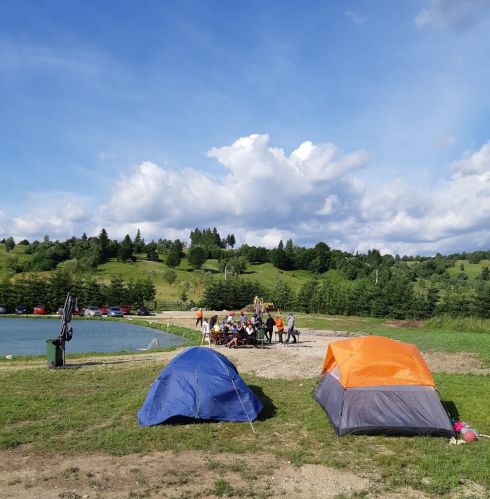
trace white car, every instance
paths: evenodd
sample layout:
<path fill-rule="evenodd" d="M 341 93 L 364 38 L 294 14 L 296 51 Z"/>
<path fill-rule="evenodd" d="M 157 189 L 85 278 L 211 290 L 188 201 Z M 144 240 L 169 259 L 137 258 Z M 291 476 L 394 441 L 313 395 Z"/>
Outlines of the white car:
<path fill-rule="evenodd" d="M 89 306 L 85 309 L 84 314 L 84 316 L 87 317 L 102 317 L 102 313 L 100 309 L 94 306 Z"/>

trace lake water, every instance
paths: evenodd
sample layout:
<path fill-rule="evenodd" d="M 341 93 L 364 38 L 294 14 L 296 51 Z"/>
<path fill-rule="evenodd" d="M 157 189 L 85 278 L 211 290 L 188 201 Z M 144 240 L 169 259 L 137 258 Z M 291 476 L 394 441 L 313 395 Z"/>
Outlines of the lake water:
<path fill-rule="evenodd" d="M 186 340 L 179 336 L 173 335 L 154 329 L 121 322 L 103 320 L 97 321 L 92 320 L 88 321 L 80 320 L 72 321 L 73 331 L 73 339 L 66 343 L 66 354 L 93 352 L 103 352 L 136 351 L 148 348 L 153 341 L 152 348 L 156 348 L 153 339 L 158 339 L 161 348 L 185 345 Z M 4 358 L 7 355 L 41 355 L 46 354 L 46 339 L 55 338 L 59 336 L 61 321 L 44 319 L 6 319 L 0 319 L 0 357 Z"/>

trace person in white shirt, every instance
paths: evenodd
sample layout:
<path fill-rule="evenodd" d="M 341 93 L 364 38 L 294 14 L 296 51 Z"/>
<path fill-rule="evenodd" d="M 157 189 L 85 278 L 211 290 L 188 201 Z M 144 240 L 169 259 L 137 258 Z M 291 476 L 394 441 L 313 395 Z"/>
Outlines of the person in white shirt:
<path fill-rule="evenodd" d="M 202 338 L 201 345 L 199 346 L 203 346 L 203 345 L 205 338 L 208 342 L 209 349 L 211 347 L 210 334 L 210 329 L 209 324 L 207 318 L 204 318 L 204 321 L 202 329 Z"/>

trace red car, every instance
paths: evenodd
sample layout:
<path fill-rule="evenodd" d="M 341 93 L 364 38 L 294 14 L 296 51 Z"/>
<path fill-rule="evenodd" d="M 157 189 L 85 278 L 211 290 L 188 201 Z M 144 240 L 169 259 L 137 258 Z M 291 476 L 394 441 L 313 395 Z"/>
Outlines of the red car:
<path fill-rule="evenodd" d="M 130 306 L 128 305 L 121 305 L 118 307 L 122 310 L 123 314 L 130 314 Z"/>
<path fill-rule="evenodd" d="M 43 315 L 47 314 L 47 307 L 44 305 L 39 305 L 34 308 L 34 314 Z"/>
<path fill-rule="evenodd" d="M 100 309 L 103 315 L 107 315 L 108 308 L 109 308 L 106 304 L 105 306 L 101 306 Z"/>

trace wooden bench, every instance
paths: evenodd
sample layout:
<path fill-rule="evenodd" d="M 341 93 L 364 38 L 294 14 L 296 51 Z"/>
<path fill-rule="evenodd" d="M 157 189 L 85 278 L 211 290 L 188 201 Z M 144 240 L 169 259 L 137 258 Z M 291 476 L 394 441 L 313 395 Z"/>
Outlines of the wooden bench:
<path fill-rule="evenodd" d="M 283 333 L 283 342 L 286 346 L 287 345 L 291 344 L 291 342 L 286 342 L 288 334 L 287 330 L 285 329 Z M 296 340 L 296 344 L 299 344 L 300 340 L 300 336 L 301 332 L 297 330 L 293 330 L 295 331 Z M 279 340 L 278 341 L 279 334 L 277 330 L 274 332 L 275 336 L 275 341 L 278 342 Z"/>

